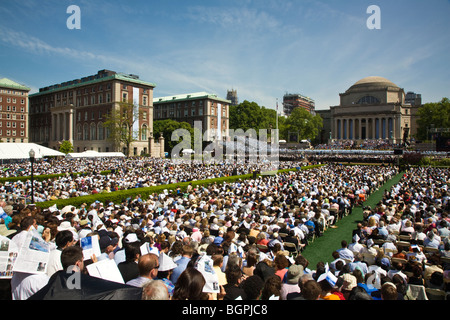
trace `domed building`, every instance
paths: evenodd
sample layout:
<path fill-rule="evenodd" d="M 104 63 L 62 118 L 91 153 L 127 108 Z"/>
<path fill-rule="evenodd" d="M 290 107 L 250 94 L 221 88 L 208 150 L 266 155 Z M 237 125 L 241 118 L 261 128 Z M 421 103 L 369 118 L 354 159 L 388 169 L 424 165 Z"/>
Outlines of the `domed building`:
<path fill-rule="evenodd" d="M 336 106 L 330 107 L 331 115 L 331 131 L 332 139 L 337 139 L 354 140 L 358 143 L 366 139 L 386 139 L 395 144 L 404 142 L 405 138 L 409 140 L 411 136 L 416 133 L 416 116 L 417 110 L 420 105 L 412 105 L 405 102 L 405 94 L 404 90 L 394 83 L 385 78 L 377 76 L 371 76 L 362 79 L 353 84 L 345 93 L 340 93 L 340 105 Z"/>

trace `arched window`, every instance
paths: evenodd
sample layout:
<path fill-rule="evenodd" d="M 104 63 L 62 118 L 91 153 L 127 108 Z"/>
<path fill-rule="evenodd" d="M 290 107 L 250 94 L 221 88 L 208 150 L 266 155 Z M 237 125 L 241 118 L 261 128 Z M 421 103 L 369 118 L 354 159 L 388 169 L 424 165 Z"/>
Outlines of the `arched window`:
<path fill-rule="evenodd" d="M 142 141 L 146 141 L 147 139 L 147 126 L 145 123 L 142 127 L 141 132 L 141 139 Z"/>
<path fill-rule="evenodd" d="M 371 96 L 364 96 L 356 103 L 359 104 L 379 104 L 380 102 L 380 100 L 375 97 Z"/>
<path fill-rule="evenodd" d="M 98 133 L 97 135 L 97 139 L 100 140 L 104 140 L 104 130 L 103 125 L 100 121 L 100 123 L 98 123 L 97 128 Z"/>
<path fill-rule="evenodd" d="M 90 128 L 90 140 L 96 140 L 96 136 L 97 128 L 95 124 L 96 123 L 91 123 Z"/>
<path fill-rule="evenodd" d="M 89 129 L 88 124 L 84 124 L 83 129 L 83 140 L 87 141 L 88 139 L 89 141 Z"/>
<path fill-rule="evenodd" d="M 78 124 L 77 129 L 77 140 L 81 141 L 82 139 L 82 125 L 80 124 Z"/>

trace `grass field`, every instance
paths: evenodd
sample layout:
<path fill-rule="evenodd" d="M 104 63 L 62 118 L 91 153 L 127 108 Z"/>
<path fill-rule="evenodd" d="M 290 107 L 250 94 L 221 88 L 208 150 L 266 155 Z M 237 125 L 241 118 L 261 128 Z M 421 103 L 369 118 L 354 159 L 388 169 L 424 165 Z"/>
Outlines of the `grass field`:
<path fill-rule="evenodd" d="M 340 220 L 336 223 L 337 229 L 330 228 L 325 231 L 323 236 L 316 238 L 313 243 L 309 244 L 301 254 L 309 261 L 309 268 L 313 270 L 316 269 L 317 263 L 321 261 L 325 263 L 333 261 L 332 253 L 341 247 L 340 244 L 343 239 L 350 243 L 352 242 L 352 230 L 356 229 L 357 223 L 363 221 L 363 206 L 369 206 L 373 209 L 382 198 L 385 190 L 389 190 L 394 185 L 399 182 L 403 174 L 403 171 L 390 180 L 377 190 L 371 194 L 362 206 L 355 206 L 352 211 L 352 214 Z"/>

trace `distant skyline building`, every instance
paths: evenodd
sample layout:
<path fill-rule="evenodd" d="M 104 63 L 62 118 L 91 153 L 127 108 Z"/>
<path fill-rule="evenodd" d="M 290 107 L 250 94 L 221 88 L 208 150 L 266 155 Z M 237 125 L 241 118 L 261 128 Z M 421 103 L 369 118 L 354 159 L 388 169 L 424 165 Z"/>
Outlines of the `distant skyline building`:
<path fill-rule="evenodd" d="M 283 111 L 286 116 L 289 116 L 295 108 L 301 107 L 311 113 L 315 111 L 315 102 L 314 100 L 310 98 L 300 94 L 296 94 L 286 93 L 283 97 Z"/>
<path fill-rule="evenodd" d="M 194 121 L 201 121 L 203 134 L 208 130 L 209 134 L 206 140 L 213 141 L 227 137 L 229 132 L 229 107 L 232 101 L 220 98 L 217 95 L 205 92 L 198 92 L 196 93 L 181 94 L 156 98 L 153 99 L 153 119 L 158 120 L 171 119 L 182 122 L 187 122 L 194 128 Z"/>
<path fill-rule="evenodd" d="M 421 94 L 416 94 L 415 92 L 409 91 L 408 91 L 405 96 L 405 103 L 414 106 L 418 106 L 422 105 L 422 99 Z"/>
<path fill-rule="evenodd" d="M 96 74 L 41 88 L 37 93 L 30 95 L 30 141 L 58 150 L 62 141 L 70 141 L 74 147 L 75 153 L 90 150 L 101 152 L 112 152 L 119 151 L 125 154 L 135 155 L 148 154 L 155 157 L 165 155 L 162 149 L 152 140 L 153 122 L 153 90 L 156 85 L 140 79 L 138 75 L 119 73 L 108 70 L 101 70 Z M 114 110 L 119 110 L 122 102 L 133 101 L 133 105 L 138 106 L 140 117 L 134 122 L 133 133 L 138 132 L 136 140 L 131 143 L 130 150 L 110 139 L 110 129 L 103 124 L 107 121 L 107 116 Z"/>
<path fill-rule="evenodd" d="M 227 95 L 226 99 L 232 102 L 229 104 L 234 106 L 239 104 L 238 99 L 237 90 L 231 89 L 233 90 L 227 90 Z"/>
<path fill-rule="evenodd" d="M 0 138 L 3 142 L 10 143 L 29 143 L 28 124 L 28 94 L 31 89 L 24 85 L 15 82 L 7 78 L 2 78 L 0 81 Z"/>

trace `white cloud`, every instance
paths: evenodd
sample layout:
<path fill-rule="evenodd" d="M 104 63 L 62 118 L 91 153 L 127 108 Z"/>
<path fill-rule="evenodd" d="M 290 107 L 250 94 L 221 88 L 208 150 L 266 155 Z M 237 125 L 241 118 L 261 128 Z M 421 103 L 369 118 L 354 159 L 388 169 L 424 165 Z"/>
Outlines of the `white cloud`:
<path fill-rule="evenodd" d="M 65 47 L 59 47 L 53 46 L 44 41 L 40 40 L 40 39 L 26 34 L 22 32 L 15 31 L 4 27 L 0 27 L 0 41 L 6 44 L 26 50 L 34 53 L 41 54 L 55 54 L 63 56 L 70 58 L 85 59 L 106 59 L 103 56 L 94 54 L 90 52 L 86 51 L 82 51 L 71 48 Z"/>

